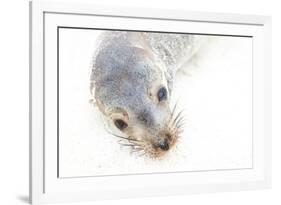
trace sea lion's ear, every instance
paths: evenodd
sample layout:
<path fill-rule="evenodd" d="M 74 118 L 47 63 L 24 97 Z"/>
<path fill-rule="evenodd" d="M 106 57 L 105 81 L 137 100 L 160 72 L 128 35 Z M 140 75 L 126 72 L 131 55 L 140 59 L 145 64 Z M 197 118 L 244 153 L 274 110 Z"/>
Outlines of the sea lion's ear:
<path fill-rule="evenodd" d="M 152 50 L 145 37 L 143 32 L 137 32 L 139 33 L 135 33 L 131 35 L 130 34 L 130 39 L 134 42 L 139 42 L 137 43 L 139 44 L 134 46 L 140 47 L 145 50 L 145 51 L 148 55 L 149 56 L 152 58 L 156 58 L 155 54 Z"/>

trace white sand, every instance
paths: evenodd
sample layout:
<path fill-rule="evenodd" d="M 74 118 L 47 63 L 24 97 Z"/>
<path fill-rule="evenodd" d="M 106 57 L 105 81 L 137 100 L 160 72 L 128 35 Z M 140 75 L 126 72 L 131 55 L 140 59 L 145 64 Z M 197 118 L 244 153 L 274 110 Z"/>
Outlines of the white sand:
<path fill-rule="evenodd" d="M 130 148 L 120 147 L 118 140 L 107 133 L 96 109 L 89 102 L 89 78 L 92 56 L 95 46 L 95 41 L 98 31 L 92 30 L 79 30 L 65 29 L 60 31 L 60 138 L 60 176 L 63 177 L 147 173 L 156 172 L 186 171 L 247 168 L 252 167 L 252 42 L 251 38 L 225 37 L 212 37 L 210 41 L 189 64 L 185 66 L 185 72 L 178 75 L 172 98 L 171 106 L 179 99 L 179 108 L 184 108 L 187 121 L 184 130 L 183 136 L 175 148 L 162 160 L 155 160 L 130 154 Z"/>

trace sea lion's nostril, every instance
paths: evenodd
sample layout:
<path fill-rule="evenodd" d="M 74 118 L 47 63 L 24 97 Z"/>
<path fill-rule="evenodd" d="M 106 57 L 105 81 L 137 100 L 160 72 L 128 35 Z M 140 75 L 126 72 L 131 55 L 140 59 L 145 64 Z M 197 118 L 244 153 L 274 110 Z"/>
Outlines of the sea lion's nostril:
<path fill-rule="evenodd" d="M 160 141 L 160 142 L 158 146 L 159 146 L 159 148 L 166 151 L 169 150 L 169 144 L 167 140 L 166 139 L 162 141 Z"/>

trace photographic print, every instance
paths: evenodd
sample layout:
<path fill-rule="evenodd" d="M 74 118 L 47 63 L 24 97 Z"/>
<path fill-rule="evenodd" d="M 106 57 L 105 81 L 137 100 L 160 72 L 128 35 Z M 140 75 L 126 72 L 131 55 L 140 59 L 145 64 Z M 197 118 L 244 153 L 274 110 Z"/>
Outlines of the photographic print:
<path fill-rule="evenodd" d="M 191 172 L 213 170 L 224 170 L 247 169 L 252 168 L 252 38 L 248 36 L 236 36 L 180 33 L 113 30 L 65 27 L 58 27 L 58 34 L 58 147 L 58 176 L 62 178 L 73 177 L 165 173 L 176 172 Z"/>

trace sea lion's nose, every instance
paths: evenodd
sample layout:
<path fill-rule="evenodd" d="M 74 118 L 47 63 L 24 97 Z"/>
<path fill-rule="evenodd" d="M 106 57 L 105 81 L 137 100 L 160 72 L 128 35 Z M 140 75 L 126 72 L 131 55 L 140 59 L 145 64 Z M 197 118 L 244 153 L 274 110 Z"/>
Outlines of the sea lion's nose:
<path fill-rule="evenodd" d="M 163 139 L 165 140 L 160 141 L 158 147 L 159 145 L 159 148 L 165 151 L 169 150 L 169 144 L 167 139 Z"/>

